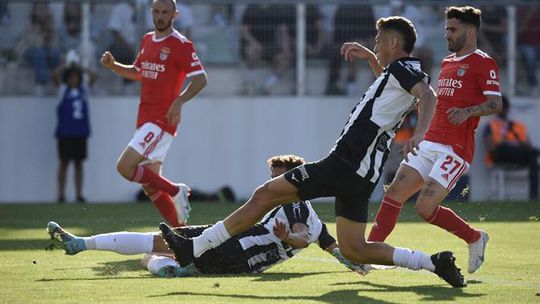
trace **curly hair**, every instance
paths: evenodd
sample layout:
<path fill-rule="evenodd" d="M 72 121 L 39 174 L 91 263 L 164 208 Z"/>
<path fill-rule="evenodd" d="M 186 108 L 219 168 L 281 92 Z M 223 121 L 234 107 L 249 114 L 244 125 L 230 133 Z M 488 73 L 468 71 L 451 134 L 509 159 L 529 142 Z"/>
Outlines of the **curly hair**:
<path fill-rule="evenodd" d="M 288 170 L 290 170 L 298 166 L 305 164 L 305 160 L 302 158 L 298 156 L 294 155 L 280 155 L 269 158 L 267 161 L 268 165 L 272 168 L 277 168 L 284 167 Z"/>

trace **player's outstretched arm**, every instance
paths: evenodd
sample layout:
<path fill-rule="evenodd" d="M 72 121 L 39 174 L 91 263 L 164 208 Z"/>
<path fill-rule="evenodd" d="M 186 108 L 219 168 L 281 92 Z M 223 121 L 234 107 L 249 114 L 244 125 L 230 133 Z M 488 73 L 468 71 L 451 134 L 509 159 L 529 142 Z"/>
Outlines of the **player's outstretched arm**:
<path fill-rule="evenodd" d="M 480 104 L 465 108 L 451 108 L 447 110 L 448 120 L 455 125 L 459 125 L 469 118 L 476 116 L 485 116 L 498 113 L 502 110 L 502 100 L 501 96 L 491 95 L 487 95 L 485 102 Z"/>
<path fill-rule="evenodd" d="M 410 151 L 413 155 L 416 155 L 416 151 L 420 142 L 424 139 L 424 135 L 429 127 L 435 111 L 436 101 L 436 94 L 432 87 L 428 84 L 420 80 L 411 90 L 411 94 L 418 98 L 418 121 L 413 135 L 404 145 L 402 152 L 406 161 L 408 161 L 407 155 Z"/>
<path fill-rule="evenodd" d="M 293 231 L 289 231 L 285 224 L 277 219 L 276 219 L 273 227 L 273 231 L 276 236 L 281 240 L 285 242 L 294 248 L 304 248 L 308 247 L 309 243 L 308 228 L 305 224 L 301 223 L 295 223 L 293 226 Z"/>
<path fill-rule="evenodd" d="M 370 50 L 364 46 L 356 42 L 345 42 L 342 46 L 340 50 L 340 54 L 344 56 L 345 60 L 351 62 L 356 58 L 359 59 L 363 59 L 367 60 L 372 71 L 377 78 L 381 73 L 382 73 L 383 69 L 378 60 L 375 54 Z"/>
<path fill-rule="evenodd" d="M 102 56 L 100 61 L 102 65 L 119 75 L 125 78 L 132 80 L 141 80 L 141 73 L 132 65 L 125 65 L 115 61 L 114 56 L 107 50 Z"/>

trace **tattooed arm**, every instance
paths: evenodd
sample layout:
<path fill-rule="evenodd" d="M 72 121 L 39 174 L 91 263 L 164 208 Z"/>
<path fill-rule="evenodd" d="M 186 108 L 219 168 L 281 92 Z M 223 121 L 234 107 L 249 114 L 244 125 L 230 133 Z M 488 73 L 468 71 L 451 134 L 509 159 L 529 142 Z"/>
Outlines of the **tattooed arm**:
<path fill-rule="evenodd" d="M 469 118 L 476 116 L 485 116 L 493 114 L 498 113 L 502 110 L 502 101 L 501 96 L 487 95 L 487 99 L 484 103 L 465 108 L 451 108 L 447 110 L 448 120 L 455 125 L 459 125 Z"/>

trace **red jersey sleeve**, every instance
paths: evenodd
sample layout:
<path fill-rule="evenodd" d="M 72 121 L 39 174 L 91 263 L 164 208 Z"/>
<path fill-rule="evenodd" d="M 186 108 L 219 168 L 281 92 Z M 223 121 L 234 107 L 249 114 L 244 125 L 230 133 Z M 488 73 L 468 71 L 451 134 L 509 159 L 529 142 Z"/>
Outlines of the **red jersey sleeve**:
<path fill-rule="evenodd" d="M 189 77 L 200 74 L 205 73 L 204 67 L 202 65 L 197 55 L 194 47 L 191 42 L 185 42 L 182 46 L 182 51 L 178 53 L 178 63 L 181 70 L 185 73 L 186 77 Z"/>
<path fill-rule="evenodd" d="M 492 95 L 501 96 L 500 90 L 499 75 L 498 67 L 495 60 L 490 57 L 484 57 L 486 58 L 481 58 L 481 62 L 476 66 L 478 67 L 474 74 L 477 83 L 483 94 L 484 95 Z"/>

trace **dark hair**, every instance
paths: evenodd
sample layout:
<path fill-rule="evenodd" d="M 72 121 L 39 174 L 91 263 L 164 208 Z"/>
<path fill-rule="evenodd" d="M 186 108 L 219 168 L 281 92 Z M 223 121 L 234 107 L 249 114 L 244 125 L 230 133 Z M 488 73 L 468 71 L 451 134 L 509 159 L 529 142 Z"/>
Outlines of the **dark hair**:
<path fill-rule="evenodd" d="M 75 65 L 71 65 L 64 70 L 62 74 L 62 82 L 67 84 L 68 80 L 71 76 L 74 73 L 78 75 L 79 79 L 79 86 L 82 82 L 83 75 L 83 71 L 79 66 Z"/>
<path fill-rule="evenodd" d="M 277 168 L 284 167 L 288 170 L 287 171 L 292 169 L 305 163 L 304 159 L 298 156 L 294 155 L 278 155 L 280 156 L 275 156 L 267 160 L 268 165 L 272 168 Z"/>
<path fill-rule="evenodd" d="M 417 36 L 415 28 L 412 22 L 406 18 L 399 16 L 390 16 L 392 17 L 381 18 L 377 20 L 376 27 L 378 31 L 382 31 L 391 30 L 395 31 L 401 35 L 404 41 L 403 50 L 404 51 L 409 54 L 413 51 Z"/>
<path fill-rule="evenodd" d="M 450 19 L 454 18 L 465 24 L 474 25 L 478 29 L 480 29 L 481 21 L 481 10 L 477 8 L 471 6 L 467 6 L 459 7 L 451 6 L 453 7 L 447 7 L 445 11 L 446 19 Z"/>

